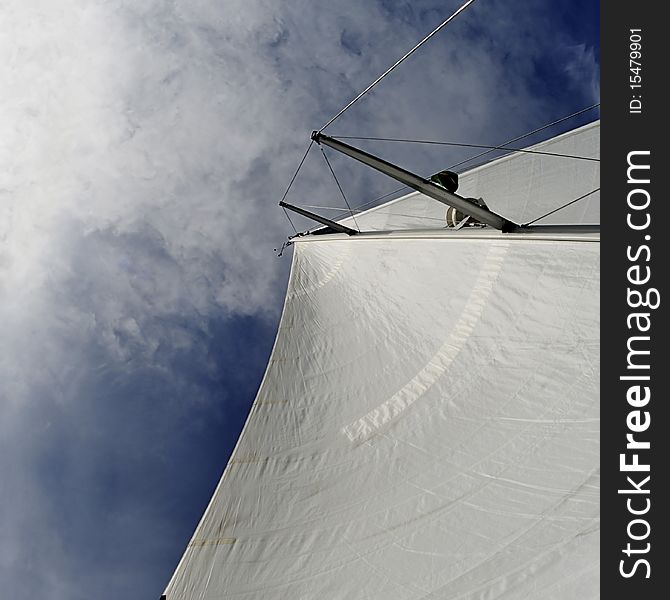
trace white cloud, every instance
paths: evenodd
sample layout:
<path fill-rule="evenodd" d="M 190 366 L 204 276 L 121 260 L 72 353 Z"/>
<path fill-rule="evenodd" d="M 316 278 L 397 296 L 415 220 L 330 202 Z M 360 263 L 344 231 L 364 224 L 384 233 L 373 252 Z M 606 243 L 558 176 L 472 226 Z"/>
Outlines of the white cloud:
<path fill-rule="evenodd" d="M 565 71 L 570 79 L 573 89 L 578 90 L 588 90 L 590 96 L 594 103 L 599 101 L 600 95 L 600 74 L 599 65 L 596 58 L 596 52 L 594 47 L 582 43 L 571 45 L 569 43 L 565 49 Z"/>

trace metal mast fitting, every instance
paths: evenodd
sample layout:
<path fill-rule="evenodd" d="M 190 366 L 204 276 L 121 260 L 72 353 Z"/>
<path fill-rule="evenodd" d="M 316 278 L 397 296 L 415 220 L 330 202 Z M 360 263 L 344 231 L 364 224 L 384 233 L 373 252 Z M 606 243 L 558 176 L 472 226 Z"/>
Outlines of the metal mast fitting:
<path fill-rule="evenodd" d="M 491 211 L 484 206 L 480 206 L 471 200 L 451 192 L 441 186 L 382 159 L 317 131 L 312 132 L 311 139 L 317 143 L 326 145 L 363 163 L 430 197 L 458 210 L 464 214 L 504 232 L 510 232 L 516 229 L 518 225 Z"/>
<path fill-rule="evenodd" d="M 341 224 L 299 207 L 280 201 L 279 206 L 297 213 L 303 216 L 316 221 L 326 226 L 335 232 L 344 233 L 351 236 L 359 233 L 358 231 L 345 226 Z M 321 233 L 329 233 L 329 231 L 324 230 L 320 230 Z"/>

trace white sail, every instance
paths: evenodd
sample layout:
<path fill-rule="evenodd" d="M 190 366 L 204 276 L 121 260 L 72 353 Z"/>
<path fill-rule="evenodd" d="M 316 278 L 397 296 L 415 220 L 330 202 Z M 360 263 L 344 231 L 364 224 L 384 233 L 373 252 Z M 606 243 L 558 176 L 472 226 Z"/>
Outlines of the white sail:
<path fill-rule="evenodd" d="M 362 599 L 597 598 L 599 539 L 599 236 L 586 233 L 504 234 L 488 228 L 441 229 L 415 220 L 416 210 L 431 218 L 444 218 L 445 206 L 416 193 L 358 217 L 362 229 L 402 230 L 350 238 L 340 234 L 308 236 L 296 242 L 284 310 L 269 365 L 242 434 L 219 485 L 166 590 L 167 600 L 241 599 Z M 463 176 L 459 193 L 483 196 L 491 208 L 514 219 L 530 219 L 598 186 L 598 163 L 525 154 L 501 159 Z M 569 144 L 574 155 L 597 156 L 597 125 L 554 139 L 553 144 Z M 590 198 L 580 217 L 583 222 L 597 220 L 596 202 Z"/>

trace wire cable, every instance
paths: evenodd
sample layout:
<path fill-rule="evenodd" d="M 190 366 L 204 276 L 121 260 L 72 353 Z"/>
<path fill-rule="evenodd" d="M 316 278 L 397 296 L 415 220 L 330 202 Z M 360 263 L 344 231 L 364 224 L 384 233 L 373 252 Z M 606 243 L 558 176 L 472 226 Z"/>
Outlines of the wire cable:
<path fill-rule="evenodd" d="M 528 226 L 573 204 L 599 191 L 601 187 L 599 187 L 575 199 L 570 201 L 563 205 L 523 225 L 523 227 Z"/>
<path fill-rule="evenodd" d="M 288 194 L 293 184 L 309 153 L 314 142 L 311 140 L 301 160 L 282 197 L 280 202 L 284 201 Z M 286 208 L 282 207 L 287 218 L 289 222 L 294 230 L 297 235 L 298 231 L 288 213 Z"/>
<path fill-rule="evenodd" d="M 435 29 L 425 37 L 416 45 L 396 62 L 352 100 L 323 126 L 319 131 L 320 132 L 330 125 L 354 104 L 411 55 L 426 42 L 476 0 L 467 0 L 464 4 L 445 20 Z"/>
<path fill-rule="evenodd" d="M 583 114 L 600 106 L 600 103 L 596 103 L 552 122 L 551 122 L 529 132 L 516 137 L 498 146 L 503 150 L 506 145 L 525 138 L 572 118 Z M 355 211 L 359 212 L 364 208 L 406 189 L 412 189 L 405 185 L 392 190 L 392 191 L 368 201 L 357 207 Z M 488 154 L 494 150 L 488 150 L 483 152 L 448 167 L 449 170 L 480 157 Z"/>
<path fill-rule="evenodd" d="M 502 150 L 512 152 L 535 154 L 590 161 L 600 162 L 599 158 L 581 156 L 517 148 L 462 143 L 450 142 L 396 138 L 369 137 L 353 136 L 333 136 L 334 139 L 368 140 L 373 141 L 398 142 L 439 145 L 458 147 L 483 148 L 491 150 Z"/>
<path fill-rule="evenodd" d="M 359 232 L 360 232 L 360 228 L 357 222 L 352 209 L 345 195 L 337 177 L 326 154 L 322 147 L 320 147 L 321 152 L 330 171 L 344 200 L 346 205 Z"/>
<path fill-rule="evenodd" d="M 293 229 L 296 235 L 298 234 L 298 231 L 293 222 L 288 212 L 285 207 L 282 207 L 283 210 L 285 215 Z"/>
<path fill-rule="evenodd" d="M 412 189 L 408 186 L 404 185 L 402 186 L 382 195 L 364 203 L 356 208 L 357 212 L 360 212 L 360 210 L 378 201 L 386 198 L 406 189 Z"/>
<path fill-rule="evenodd" d="M 600 102 L 590 106 L 557 120 L 547 124 L 539 128 L 510 140 L 500 145 L 505 146 L 525 138 L 572 118 L 594 109 L 600 106 Z M 461 161 L 448 167 L 449 170 L 466 163 L 491 153 L 494 150 L 488 150 Z"/>
<path fill-rule="evenodd" d="M 315 141 L 311 140 L 293 176 L 290 181 L 288 186 L 281 199 L 281 201 L 284 201 L 298 174 L 314 142 Z"/>
<path fill-rule="evenodd" d="M 572 118 L 583 114 L 600 106 L 600 103 L 597 103 L 549 123 L 522 135 L 516 137 L 494 148 L 504 150 L 507 145 L 525 138 Z M 355 212 L 360 213 L 365 208 L 406 189 L 410 189 L 409 186 L 403 185 L 391 191 L 366 202 L 356 207 Z M 529 225 L 566 207 L 596 192 L 600 189 L 598 188 L 566 204 L 526 224 Z M 486 155 L 494 151 L 493 149 L 489 149 L 484 152 L 478 154 L 453 165 L 447 169 L 451 169 Z M 283 200 L 286 196 L 312 145 L 312 140 L 282 199 Z M 296 229 L 291 220 L 286 209 L 283 209 L 294 230 Z M 353 211 L 347 201 L 347 205 L 353 217 Z M 347 212 L 340 209 L 341 214 Z"/>

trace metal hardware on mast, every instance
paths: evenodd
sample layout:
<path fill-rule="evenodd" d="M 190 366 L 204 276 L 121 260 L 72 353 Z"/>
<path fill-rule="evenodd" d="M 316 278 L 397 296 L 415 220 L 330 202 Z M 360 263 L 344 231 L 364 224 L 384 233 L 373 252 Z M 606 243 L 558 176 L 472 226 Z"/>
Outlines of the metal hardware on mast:
<path fill-rule="evenodd" d="M 318 131 L 313 131 L 311 139 L 317 143 L 326 145 L 359 161 L 434 199 L 457 209 L 463 213 L 504 232 L 514 231 L 520 226 L 466 198 L 450 192 L 441 186 L 371 154 L 328 136 Z"/>
<path fill-rule="evenodd" d="M 316 221 L 326 226 L 339 233 L 345 233 L 350 236 L 358 234 L 359 232 L 346 226 L 296 206 L 280 201 L 278 205 L 308 218 Z"/>

